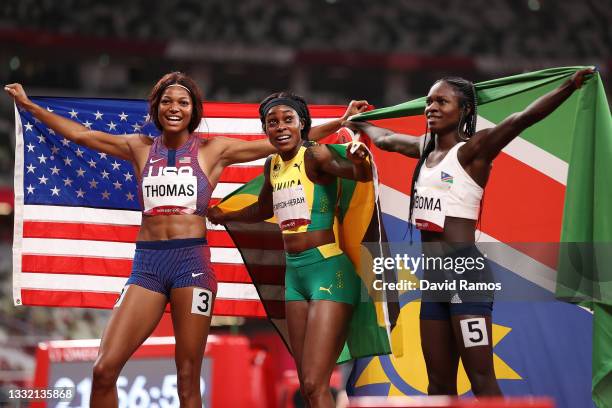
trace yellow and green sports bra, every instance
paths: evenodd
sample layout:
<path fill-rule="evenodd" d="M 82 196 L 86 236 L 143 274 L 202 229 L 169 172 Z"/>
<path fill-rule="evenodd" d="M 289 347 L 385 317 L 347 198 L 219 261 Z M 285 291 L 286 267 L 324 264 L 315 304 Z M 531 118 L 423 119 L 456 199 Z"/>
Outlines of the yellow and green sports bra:
<path fill-rule="evenodd" d="M 336 180 L 324 185 L 314 183 L 308 177 L 305 170 L 304 157 L 307 147 L 301 146 L 295 157 L 288 161 L 283 161 L 279 154 L 273 154 L 270 164 L 270 180 L 273 192 L 273 207 L 276 218 L 282 233 L 286 234 L 329 229 L 333 227 L 338 190 L 338 184 Z"/>

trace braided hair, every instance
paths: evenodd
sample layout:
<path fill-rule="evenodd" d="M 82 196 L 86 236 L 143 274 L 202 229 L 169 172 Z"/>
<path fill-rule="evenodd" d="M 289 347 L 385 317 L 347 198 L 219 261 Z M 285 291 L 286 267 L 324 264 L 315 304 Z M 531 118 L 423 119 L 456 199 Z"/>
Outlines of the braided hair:
<path fill-rule="evenodd" d="M 291 92 L 278 92 L 270 95 L 261 102 L 259 106 L 259 115 L 264 133 L 266 130 L 266 126 L 265 117 L 268 112 L 265 111 L 270 102 L 276 99 L 288 99 L 291 103 L 291 107 L 295 109 L 299 117 L 303 122 L 304 126 L 301 132 L 301 138 L 304 140 L 308 140 L 308 135 L 311 128 L 312 122 L 309 110 L 306 102 L 304 98 Z"/>
<path fill-rule="evenodd" d="M 465 79 L 460 77 L 443 77 L 435 82 L 434 85 L 440 82 L 446 83 L 454 88 L 459 98 L 459 103 L 461 111 L 461 116 L 458 125 L 457 131 L 460 139 L 467 140 L 473 136 L 476 132 L 477 114 L 477 96 L 474 85 L 471 81 Z M 411 198 L 408 222 L 411 242 L 412 244 L 412 234 L 413 226 L 412 221 L 414 206 L 415 185 L 420 173 L 420 171 L 428 156 L 435 148 L 435 134 L 429 132 L 428 124 L 426 127 L 425 136 L 426 140 L 425 146 L 413 173 L 411 184 L 410 196 Z"/>

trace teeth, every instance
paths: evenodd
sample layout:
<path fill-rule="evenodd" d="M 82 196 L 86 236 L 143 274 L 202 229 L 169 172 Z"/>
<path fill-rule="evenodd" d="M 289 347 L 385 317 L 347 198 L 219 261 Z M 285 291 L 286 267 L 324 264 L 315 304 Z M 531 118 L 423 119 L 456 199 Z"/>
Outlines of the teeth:
<path fill-rule="evenodd" d="M 279 136 L 281 137 L 277 137 L 278 142 L 279 141 L 282 141 L 290 139 L 290 136 Z"/>

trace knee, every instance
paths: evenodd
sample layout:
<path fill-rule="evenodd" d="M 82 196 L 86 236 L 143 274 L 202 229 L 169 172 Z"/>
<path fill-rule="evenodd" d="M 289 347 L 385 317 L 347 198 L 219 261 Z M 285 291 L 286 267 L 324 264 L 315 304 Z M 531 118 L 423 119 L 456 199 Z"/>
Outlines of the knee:
<path fill-rule="evenodd" d="M 115 387 L 117 379 L 119 375 L 121 367 L 110 363 L 102 358 L 98 358 L 94 364 L 93 369 L 92 377 L 93 383 L 93 387 L 98 388 L 110 388 Z"/>
<path fill-rule="evenodd" d="M 428 395 L 457 395 L 457 390 L 456 379 L 441 378 L 434 376 L 430 376 L 429 380 L 428 389 Z"/>
<path fill-rule="evenodd" d="M 477 371 L 469 374 L 469 377 L 473 393 L 478 396 L 487 395 L 499 395 L 500 391 L 494 373 L 487 371 Z"/>
<path fill-rule="evenodd" d="M 303 383 L 301 387 L 302 391 L 304 395 L 307 400 L 312 400 L 324 394 L 329 391 L 329 381 L 324 381 L 321 379 L 310 376 L 305 376 Z"/>
<path fill-rule="evenodd" d="M 182 400 L 190 399 L 194 395 L 199 393 L 199 389 L 200 365 L 188 360 L 180 363 L 177 368 L 177 385 L 179 398 Z"/>

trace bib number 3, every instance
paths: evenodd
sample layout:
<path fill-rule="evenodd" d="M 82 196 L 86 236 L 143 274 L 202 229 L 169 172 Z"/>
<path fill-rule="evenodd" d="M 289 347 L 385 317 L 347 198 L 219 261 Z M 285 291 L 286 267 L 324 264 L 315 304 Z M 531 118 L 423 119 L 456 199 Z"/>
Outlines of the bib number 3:
<path fill-rule="evenodd" d="M 486 322 L 484 318 L 473 318 L 471 319 L 465 319 L 460 321 L 461 329 L 464 345 L 466 348 L 478 346 L 484 346 L 489 345 L 488 336 L 486 325 Z"/>
<path fill-rule="evenodd" d="M 213 296 L 211 291 L 207 289 L 203 288 L 194 288 L 192 298 L 192 305 L 191 314 L 198 314 L 207 316 L 211 315 L 213 300 Z"/>

